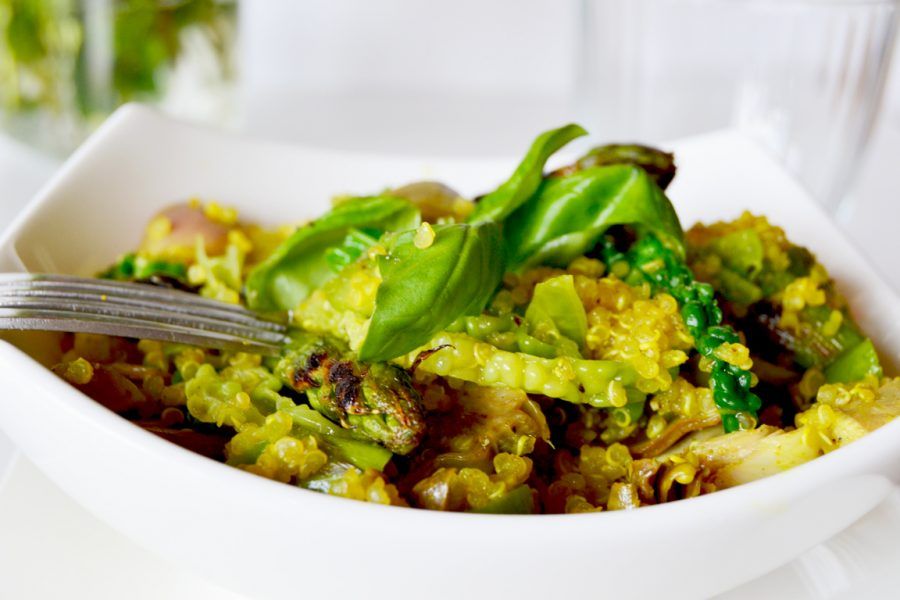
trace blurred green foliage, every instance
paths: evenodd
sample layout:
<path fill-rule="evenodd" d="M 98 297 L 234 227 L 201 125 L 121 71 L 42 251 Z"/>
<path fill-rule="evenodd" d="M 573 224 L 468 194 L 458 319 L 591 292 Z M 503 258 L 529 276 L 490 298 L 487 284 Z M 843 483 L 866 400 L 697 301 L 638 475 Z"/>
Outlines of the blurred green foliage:
<path fill-rule="evenodd" d="M 160 94 L 168 71 L 183 52 L 184 31 L 198 27 L 218 54 L 222 65 L 228 69 L 227 53 L 234 26 L 236 0 L 0 0 L 0 96 L 7 111 L 24 111 L 40 108 L 58 110 L 73 103 L 84 116 L 107 112 L 122 102 L 154 99 Z M 100 42 L 111 51 L 100 64 L 86 46 L 95 40 L 86 37 L 88 12 L 99 7 L 101 15 L 108 15 L 108 22 L 95 34 L 111 38 Z M 97 80 L 109 82 L 108 89 L 97 91 Z M 108 69 L 112 72 L 98 75 L 95 69 Z"/>

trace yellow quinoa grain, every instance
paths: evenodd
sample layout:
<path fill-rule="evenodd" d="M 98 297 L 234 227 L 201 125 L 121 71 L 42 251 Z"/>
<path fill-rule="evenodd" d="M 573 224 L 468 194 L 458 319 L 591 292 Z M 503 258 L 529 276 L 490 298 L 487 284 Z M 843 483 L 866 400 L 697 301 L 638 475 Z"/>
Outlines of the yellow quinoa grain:
<path fill-rule="evenodd" d="M 612 274 L 620 279 L 624 279 L 630 271 L 630 265 L 625 261 L 620 261 L 613 264 L 610 270 Z"/>
<path fill-rule="evenodd" d="M 628 510 L 640 507 L 640 501 L 638 497 L 637 491 L 634 485 L 622 482 L 616 482 L 611 485 L 608 503 L 608 510 Z"/>
<path fill-rule="evenodd" d="M 649 439 L 656 439 L 664 431 L 668 424 L 665 418 L 657 414 L 650 417 L 648 420 L 645 432 Z"/>
<path fill-rule="evenodd" d="M 600 506 L 596 507 L 591 504 L 582 496 L 575 494 L 577 495 L 568 496 L 566 500 L 564 512 L 570 514 L 593 512 L 599 512 L 604 509 Z"/>
<path fill-rule="evenodd" d="M 586 277 L 595 279 L 601 277 L 605 271 L 605 265 L 599 260 L 585 256 L 580 256 L 572 261 L 569 265 L 567 270 L 576 275 L 581 275 Z"/>
<path fill-rule="evenodd" d="M 799 383 L 797 388 L 803 398 L 808 401 L 814 398 L 818 392 L 820 387 L 825 384 L 826 380 L 822 371 L 818 368 L 812 367 L 805 371 Z"/>
<path fill-rule="evenodd" d="M 417 230 L 414 239 L 414 246 L 421 249 L 429 248 L 433 243 L 435 238 L 435 232 L 429 223 L 423 221 Z"/>
<path fill-rule="evenodd" d="M 172 223 L 170 219 L 164 216 L 157 216 L 148 223 L 145 232 L 146 239 L 150 242 L 157 242 L 167 237 L 172 232 Z"/>
<path fill-rule="evenodd" d="M 606 450 L 606 460 L 611 465 L 626 466 L 632 462 L 632 458 L 629 449 L 624 445 L 620 443 L 614 443 Z"/>
<path fill-rule="evenodd" d="M 819 286 L 828 279 L 821 268 L 812 270 L 808 277 L 800 277 L 790 282 L 780 294 L 782 306 L 781 326 L 788 328 L 797 328 L 800 322 L 799 315 L 807 306 L 814 307 L 823 305 L 826 300 L 825 291 Z M 835 332 L 840 325 L 840 320 L 835 324 L 832 320 L 833 314 L 824 327 L 833 327 Z"/>
<path fill-rule="evenodd" d="M 193 264 L 188 268 L 188 272 L 187 274 L 189 283 L 196 286 L 205 283 L 206 279 L 206 270 L 201 266 L 197 264 Z"/>
<path fill-rule="evenodd" d="M 757 424 L 757 420 L 755 416 L 751 413 L 740 411 L 734 414 L 739 424 L 741 430 L 751 430 L 755 428 Z"/>
<path fill-rule="evenodd" d="M 831 311 L 828 320 L 821 326 L 821 333 L 827 337 L 832 337 L 837 334 L 843 321 L 843 314 L 838 310 L 836 309 Z"/>
<path fill-rule="evenodd" d="M 714 351 L 714 355 L 718 358 L 741 369 L 749 371 L 752 367 L 752 361 L 749 355 L 749 349 L 741 343 L 723 343 Z"/>
<path fill-rule="evenodd" d="M 243 253 L 247 254 L 253 249 L 253 245 L 247 235 L 241 231 L 236 229 L 228 231 L 227 238 L 228 243 L 237 246 Z"/>
<path fill-rule="evenodd" d="M 209 202 L 203 207 L 204 215 L 212 221 L 228 226 L 234 225 L 237 222 L 238 216 L 237 210 L 232 207 L 224 207 L 215 202 Z"/>
<path fill-rule="evenodd" d="M 84 385 L 90 382 L 93 377 L 94 372 L 93 365 L 83 358 L 79 358 L 67 364 L 62 376 L 72 384 L 80 385 Z"/>
<path fill-rule="evenodd" d="M 628 400 L 624 386 L 619 382 L 614 380 L 609 383 L 607 392 L 612 406 L 619 408 L 624 406 L 627 404 Z"/>

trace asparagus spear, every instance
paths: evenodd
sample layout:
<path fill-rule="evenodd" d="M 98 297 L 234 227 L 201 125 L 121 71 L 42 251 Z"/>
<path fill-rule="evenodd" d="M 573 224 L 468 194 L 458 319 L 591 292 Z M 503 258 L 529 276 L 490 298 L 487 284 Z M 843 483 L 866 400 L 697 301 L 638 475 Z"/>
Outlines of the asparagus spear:
<path fill-rule="evenodd" d="M 338 341 L 302 333 L 296 335 L 293 343 L 276 367 L 276 373 L 284 383 L 296 391 L 306 394 L 311 406 L 325 416 L 342 425 L 380 443 L 397 454 L 407 454 L 418 445 L 424 432 L 424 421 L 418 392 L 414 388 L 406 371 L 399 367 L 382 363 L 362 363 Z"/>

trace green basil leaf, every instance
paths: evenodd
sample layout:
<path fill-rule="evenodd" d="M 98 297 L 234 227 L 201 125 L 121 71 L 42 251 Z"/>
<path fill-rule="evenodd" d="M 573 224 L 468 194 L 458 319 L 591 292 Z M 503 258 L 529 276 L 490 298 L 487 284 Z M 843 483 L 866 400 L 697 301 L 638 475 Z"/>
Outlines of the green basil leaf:
<path fill-rule="evenodd" d="M 393 240 L 387 256 L 379 257 L 378 265 L 382 280 L 377 292 L 375 307 L 367 333 L 359 352 L 360 360 L 371 362 L 385 361 L 411 351 L 425 343 L 462 315 L 480 313 L 499 285 L 504 271 L 502 248 L 498 224 L 488 222 L 479 224 L 454 224 L 434 227 L 435 236 L 431 245 L 422 249 L 415 245 L 416 231 L 399 233 Z"/>
<path fill-rule="evenodd" d="M 329 252 L 331 248 L 341 245 L 353 229 L 374 229 L 380 232 L 414 228 L 420 223 L 419 211 L 406 200 L 387 196 L 352 199 L 342 202 L 320 218 L 298 229 L 273 252 L 268 258 L 253 269 L 248 276 L 245 288 L 248 305 L 255 310 L 288 310 L 293 308 L 313 291 L 336 275 Z"/>
<path fill-rule="evenodd" d="M 566 265 L 572 260 L 593 248 L 607 229 L 614 225 L 631 225 L 640 233 L 653 232 L 680 256 L 684 256 L 683 231 L 675 211 L 667 197 L 642 168 L 631 165 L 612 165 L 592 168 L 566 175 L 546 178 L 533 196 L 505 221 L 504 230 L 511 269 L 536 264 Z"/>
<path fill-rule="evenodd" d="M 489 221 L 502 221 L 532 196 L 541 184 L 545 164 L 551 155 L 572 140 L 588 133 L 583 128 L 574 123 L 542 133 L 537 137 L 510 178 L 495 190 L 481 199 L 468 219 L 469 223 L 479 223 Z"/>

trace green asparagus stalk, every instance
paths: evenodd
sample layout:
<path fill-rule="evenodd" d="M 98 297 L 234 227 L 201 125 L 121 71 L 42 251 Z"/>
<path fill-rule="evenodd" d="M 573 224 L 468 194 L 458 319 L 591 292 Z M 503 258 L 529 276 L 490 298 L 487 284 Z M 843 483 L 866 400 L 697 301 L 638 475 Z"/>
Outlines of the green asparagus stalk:
<path fill-rule="evenodd" d="M 382 363 L 362 363 L 338 341 L 301 333 L 296 335 L 293 343 L 276 367 L 276 372 L 285 384 L 296 391 L 305 393 L 312 407 L 326 417 L 357 433 L 380 443 L 397 454 L 406 454 L 417 446 L 424 432 L 424 422 L 418 393 L 413 387 L 407 372 L 399 367 Z"/>

